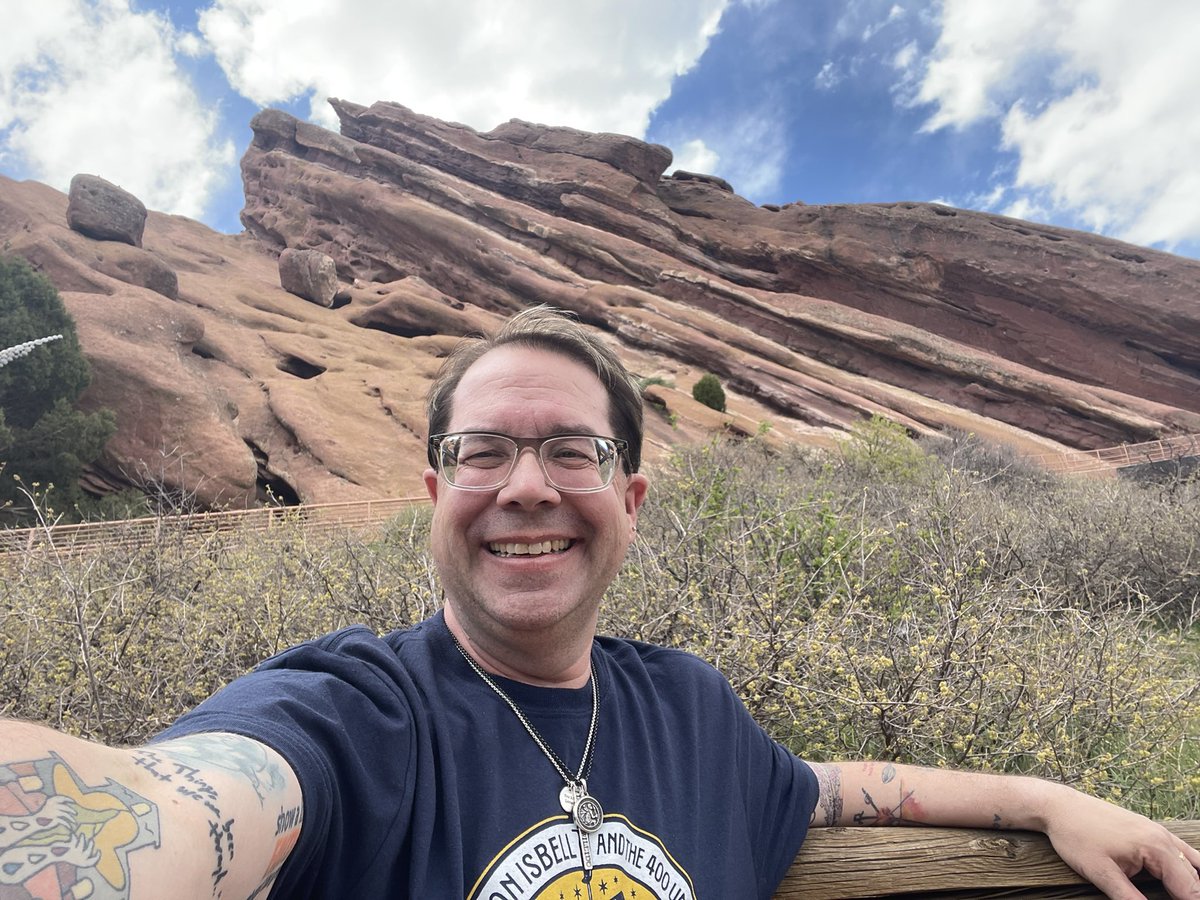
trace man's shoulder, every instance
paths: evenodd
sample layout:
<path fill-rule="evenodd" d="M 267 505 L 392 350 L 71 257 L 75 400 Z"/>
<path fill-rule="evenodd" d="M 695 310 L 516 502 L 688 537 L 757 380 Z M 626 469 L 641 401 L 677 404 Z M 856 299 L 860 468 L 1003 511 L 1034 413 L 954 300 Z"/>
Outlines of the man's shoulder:
<path fill-rule="evenodd" d="M 601 636 L 597 638 L 596 644 L 600 654 L 617 671 L 638 679 L 644 678 L 662 690 L 693 692 L 699 689 L 731 694 L 731 689 L 725 676 L 709 662 L 690 652 L 681 649 L 625 638 Z"/>
<path fill-rule="evenodd" d="M 411 652 L 428 643 L 438 630 L 439 615 L 381 636 L 363 624 L 350 625 L 290 647 L 261 662 L 256 669 L 266 671 L 274 669 L 304 668 L 334 665 L 361 665 L 389 668 L 397 663 L 401 649 Z"/>

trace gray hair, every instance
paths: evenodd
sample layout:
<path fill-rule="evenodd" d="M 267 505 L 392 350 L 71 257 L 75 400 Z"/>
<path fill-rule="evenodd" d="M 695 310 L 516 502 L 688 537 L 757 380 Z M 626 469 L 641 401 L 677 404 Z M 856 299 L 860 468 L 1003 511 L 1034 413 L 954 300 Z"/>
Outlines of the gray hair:
<path fill-rule="evenodd" d="M 464 340 L 447 357 L 428 392 L 426 405 L 429 436 L 444 432 L 451 417 L 454 394 L 465 372 L 489 351 L 505 345 L 524 346 L 561 354 L 580 363 L 597 375 L 609 397 L 609 415 L 613 436 L 627 442 L 629 448 L 622 461 L 627 475 L 640 468 L 643 437 L 643 409 L 641 395 L 633 379 L 615 353 L 596 336 L 588 331 L 570 314 L 541 304 L 510 317 L 492 337 L 478 336 Z M 431 464 L 436 468 L 436 462 L 430 449 Z"/>

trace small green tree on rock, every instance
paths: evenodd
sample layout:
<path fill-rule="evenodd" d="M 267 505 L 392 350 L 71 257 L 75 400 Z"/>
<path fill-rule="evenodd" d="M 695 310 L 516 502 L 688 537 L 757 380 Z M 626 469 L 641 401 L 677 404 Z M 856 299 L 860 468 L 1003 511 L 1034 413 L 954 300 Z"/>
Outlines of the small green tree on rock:
<path fill-rule="evenodd" d="M 726 412 L 726 399 L 725 392 L 719 380 L 714 374 L 706 373 L 693 385 L 692 396 L 696 401 L 712 409 L 722 412 Z"/>
<path fill-rule="evenodd" d="M 73 519 L 84 496 L 77 483 L 84 466 L 98 457 L 115 428 L 115 417 L 107 410 L 87 414 L 74 409 L 75 402 L 89 382 L 90 371 L 77 340 L 74 324 L 53 285 L 21 259 L 0 257 L 0 346 L 5 362 L 0 368 L 0 456 L 5 464 L 0 479 L 0 524 L 26 524 L 34 515 L 21 488 L 35 488 L 56 511 Z"/>

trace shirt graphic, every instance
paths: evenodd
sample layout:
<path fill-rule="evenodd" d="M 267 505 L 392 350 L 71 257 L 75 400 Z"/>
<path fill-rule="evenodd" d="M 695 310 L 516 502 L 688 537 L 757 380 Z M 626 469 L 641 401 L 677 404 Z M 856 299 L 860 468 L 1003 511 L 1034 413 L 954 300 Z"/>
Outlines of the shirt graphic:
<path fill-rule="evenodd" d="M 468 900 L 589 900 L 588 886 L 584 881 L 579 832 L 564 814 L 538 823 L 516 839 L 499 853 L 468 895 Z M 623 816 L 609 814 L 598 831 L 590 836 L 593 868 L 590 885 L 593 900 L 695 900 L 691 879 L 667 852 L 657 837 L 636 827 Z"/>

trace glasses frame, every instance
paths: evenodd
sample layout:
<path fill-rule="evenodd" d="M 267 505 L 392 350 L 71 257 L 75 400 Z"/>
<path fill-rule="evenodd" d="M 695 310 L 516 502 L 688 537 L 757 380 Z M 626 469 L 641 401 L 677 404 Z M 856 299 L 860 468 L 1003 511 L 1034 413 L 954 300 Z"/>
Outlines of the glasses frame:
<path fill-rule="evenodd" d="M 628 452 L 628 442 L 618 438 L 587 433 L 558 433 L 536 438 L 521 438 L 499 432 L 479 431 L 463 431 L 431 435 L 428 440 L 428 453 L 431 464 L 451 488 L 474 492 L 498 491 L 508 484 L 523 450 L 527 448 L 532 449 L 546 484 L 554 490 L 561 493 L 582 494 L 595 493 L 605 490 L 614 482 L 619 465 L 619 457 Z M 509 469 L 497 484 L 486 486 L 466 486 L 454 483 L 445 473 L 442 454 L 442 445 L 448 438 L 471 436 L 502 438 L 512 442 L 516 447 Z M 558 486 L 551 478 L 542 455 L 542 447 L 548 441 L 566 438 L 581 438 L 611 442 L 615 448 L 613 465 L 608 478 L 601 486 L 582 489 Z"/>

